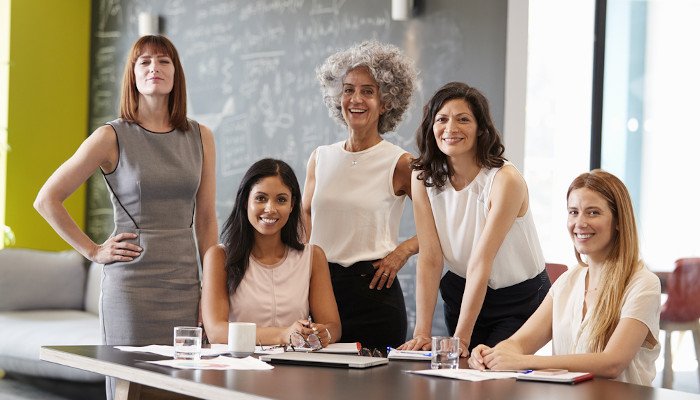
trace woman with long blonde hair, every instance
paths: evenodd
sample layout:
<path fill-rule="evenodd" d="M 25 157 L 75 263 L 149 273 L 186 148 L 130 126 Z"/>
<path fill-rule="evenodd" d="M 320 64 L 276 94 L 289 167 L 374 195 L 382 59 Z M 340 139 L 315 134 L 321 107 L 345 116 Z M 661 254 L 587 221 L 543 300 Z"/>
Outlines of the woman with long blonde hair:
<path fill-rule="evenodd" d="M 590 372 L 598 376 L 637 384 L 650 385 L 656 373 L 654 363 L 660 352 L 659 341 L 660 283 L 656 276 L 646 268 L 639 255 L 638 238 L 631 199 L 625 186 L 618 178 L 607 172 L 598 169 L 579 175 L 571 184 L 567 192 L 568 230 L 573 242 L 578 263 L 556 281 L 542 304 L 529 320 L 511 337 L 492 348 L 480 345 L 473 349 L 469 362 L 470 367 L 480 369 L 534 369 L 555 368 Z M 553 356 L 537 356 L 533 354 L 551 339 Z"/>

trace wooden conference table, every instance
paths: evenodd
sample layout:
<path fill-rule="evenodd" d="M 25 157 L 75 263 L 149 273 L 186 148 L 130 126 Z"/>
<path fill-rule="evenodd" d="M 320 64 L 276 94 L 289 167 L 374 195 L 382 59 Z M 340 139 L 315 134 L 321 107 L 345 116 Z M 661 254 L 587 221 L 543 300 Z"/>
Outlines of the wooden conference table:
<path fill-rule="evenodd" d="M 142 384 L 148 386 L 205 399 L 339 399 L 367 400 L 378 399 L 505 399 L 560 400 L 653 399 L 666 400 L 700 398 L 700 396 L 666 389 L 654 388 L 601 379 L 596 379 L 575 385 L 517 381 L 513 379 L 472 382 L 409 374 L 403 371 L 428 368 L 427 362 L 391 361 L 387 365 L 361 370 L 276 364 L 274 369 L 265 371 L 205 370 L 182 370 L 150 364 L 142 361 L 165 359 L 153 354 L 124 352 L 109 346 L 48 346 L 41 349 L 41 359 L 47 361 L 110 376 L 117 377 L 117 399 L 138 399 Z M 460 368 L 466 368 L 466 359 L 461 359 Z"/>

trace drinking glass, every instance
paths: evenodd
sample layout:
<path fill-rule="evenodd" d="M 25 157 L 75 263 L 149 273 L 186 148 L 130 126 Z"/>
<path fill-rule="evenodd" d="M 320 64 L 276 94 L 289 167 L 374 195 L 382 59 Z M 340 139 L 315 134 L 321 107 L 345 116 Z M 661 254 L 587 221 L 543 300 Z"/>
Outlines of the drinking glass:
<path fill-rule="evenodd" d="M 460 352 L 459 347 L 459 337 L 434 336 L 436 337 L 432 337 L 432 350 L 431 369 L 454 369 L 458 368 L 458 364 Z"/>
<path fill-rule="evenodd" d="M 201 354 L 202 332 L 202 328 L 198 327 L 180 326 L 174 328 L 174 359 L 195 360 L 199 360 Z"/>

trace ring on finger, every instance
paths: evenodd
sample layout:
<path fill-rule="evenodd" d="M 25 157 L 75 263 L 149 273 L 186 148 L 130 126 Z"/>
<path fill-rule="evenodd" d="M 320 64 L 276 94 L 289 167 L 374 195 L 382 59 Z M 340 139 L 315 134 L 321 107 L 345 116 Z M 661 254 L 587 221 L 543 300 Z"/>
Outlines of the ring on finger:
<path fill-rule="evenodd" d="M 390 277 L 388 276 L 390 275 L 384 272 L 381 274 L 386 277 Z"/>

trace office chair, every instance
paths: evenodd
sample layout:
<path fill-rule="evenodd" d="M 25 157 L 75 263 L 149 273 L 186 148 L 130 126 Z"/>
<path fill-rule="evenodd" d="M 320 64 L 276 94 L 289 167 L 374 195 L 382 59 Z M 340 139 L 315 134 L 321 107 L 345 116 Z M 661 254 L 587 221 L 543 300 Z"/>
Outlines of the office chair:
<path fill-rule="evenodd" d="M 673 378 L 671 338 L 673 331 L 690 331 L 693 336 L 696 358 L 700 363 L 700 300 L 700 258 L 681 258 L 676 261 L 673 273 L 668 277 L 667 288 L 668 297 L 661 310 L 660 321 L 660 329 L 665 330 L 664 359 L 664 365 L 662 379 L 662 388 L 673 388 Z M 700 380 L 700 367 L 697 374 Z"/>
<path fill-rule="evenodd" d="M 563 264 L 551 263 L 546 263 L 545 267 L 549 278 L 551 283 L 554 283 L 558 278 L 561 275 L 568 270 L 567 266 Z"/>

